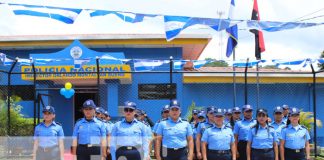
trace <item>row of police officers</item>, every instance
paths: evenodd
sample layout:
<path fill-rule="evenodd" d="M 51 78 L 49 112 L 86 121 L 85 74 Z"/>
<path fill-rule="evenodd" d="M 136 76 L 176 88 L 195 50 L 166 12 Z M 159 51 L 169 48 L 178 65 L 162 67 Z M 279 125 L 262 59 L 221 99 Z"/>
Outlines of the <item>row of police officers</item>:
<path fill-rule="evenodd" d="M 287 105 L 275 107 L 273 112 L 274 118 L 272 122 L 266 109 L 258 109 L 256 112 L 256 118 L 253 118 L 253 108 L 249 105 L 244 105 L 241 109 L 237 107 L 227 110 L 214 107 L 208 107 L 206 111 L 193 109 L 192 114 L 192 118 L 190 122 L 180 117 L 181 113 L 181 108 L 178 100 L 172 100 L 169 105 L 164 106 L 161 111 L 162 118 L 157 122 L 153 124 L 144 111 L 138 109 L 135 103 L 131 102 L 125 102 L 124 111 L 124 118 L 114 124 L 109 121 L 110 119 L 109 113 L 101 108 L 96 106 L 92 100 L 88 100 L 83 103 L 82 111 L 85 117 L 76 122 L 73 131 L 73 139 L 71 152 L 79 160 L 101 159 L 126 160 L 147 160 L 151 159 L 150 154 L 154 147 L 155 158 L 158 160 L 190 160 L 194 159 L 213 160 L 296 160 L 306 160 L 310 159 L 310 151 L 309 144 L 310 136 L 306 128 L 299 124 L 300 112 L 298 108 L 293 107 L 289 108 Z M 64 146 L 63 142 L 64 136 L 62 125 L 54 121 L 55 117 L 55 109 L 51 106 L 46 106 L 43 110 L 44 121 L 36 126 L 34 140 L 34 154 L 33 158 L 39 160 L 64 159 Z M 243 118 L 240 116 L 243 112 Z"/>

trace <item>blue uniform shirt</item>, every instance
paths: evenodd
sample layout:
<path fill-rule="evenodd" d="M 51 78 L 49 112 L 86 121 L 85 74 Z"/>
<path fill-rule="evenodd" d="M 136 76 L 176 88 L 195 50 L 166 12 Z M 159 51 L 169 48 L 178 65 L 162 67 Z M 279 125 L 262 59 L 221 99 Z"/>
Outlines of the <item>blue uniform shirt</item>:
<path fill-rule="evenodd" d="M 287 116 L 284 116 L 282 120 L 284 123 L 287 123 L 288 118 L 288 114 Z"/>
<path fill-rule="evenodd" d="M 214 124 L 208 121 L 208 119 L 204 122 L 200 122 L 198 125 L 197 130 L 197 134 L 200 134 L 202 136 L 205 130 L 209 128 L 214 126 Z"/>
<path fill-rule="evenodd" d="M 305 148 L 306 141 L 308 141 L 310 140 L 310 136 L 308 130 L 303 126 L 299 125 L 295 127 L 294 128 L 291 124 L 286 127 L 283 128 L 280 135 L 280 140 L 284 140 L 285 142 L 285 148 L 294 149 L 300 149 Z"/>
<path fill-rule="evenodd" d="M 146 125 L 139 121 L 135 119 L 130 123 L 128 123 L 124 118 L 123 120 L 116 122 L 113 127 L 111 133 L 111 154 L 113 159 L 115 159 L 115 153 L 119 146 L 141 146 L 143 149 L 144 153 L 144 157 L 147 157 L 149 152 L 148 153 L 149 140 L 150 136 L 148 136 L 148 130 Z"/>
<path fill-rule="evenodd" d="M 266 149 L 273 148 L 273 146 L 274 142 L 278 142 L 278 138 L 276 133 L 273 127 L 268 126 L 262 127 L 261 124 L 258 128 L 257 135 L 256 132 L 256 127 L 251 128 L 251 129 L 248 134 L 248 141 L 251 142 L 251 147 L 255 149 Z"/>
<path fill-rule="evenodd" d="M 107 135 L 111 134 L 111 131 L 114 124 L 110 122 L 105 122 L 106 126 L 106 133 Z"/>
<path fill-rule="evenodd" d="M 162 137 L 162 146 L 166 147 L 167 148 L 182 148 L 187 146 L 187 137 L 192 136 L 193 136 L 193 132 L 191 127 L 189 123 L 179 118 L 177 122 L 175 122 L 170 118 L 166 120 L 161 122 L 160 123 L 157 130 L 157 135 L 161 135 Z"/>
<path fill-rule="evenodd" d="M 248 134 L 252 126 L 256 125 L 256 120 L 253 119 L 249 120 L 244 119 L 240 121 L 238 121 L 235 123 L 233 133 L 234 131 L 234 135 L 238 135 L 238 140 L 247 141 L 248 139 Z"/>
<path fill-rule="evenodd" d="M 106 128 L 107 128 L 105 124 L 96 118 L 91 119 L 93 120 L 88 121 L 84 118 L 80 119 L 75 125 L 72 137 L 73 139 L 77 139 L 78 140 L 78 144 L 100 144 L 101 140 L 101 138 L 105 138 L 107 134 L 106 132 Z"/>
<path fill-rule="evenodd" d="M 35 141 L 37 139 L 39 142 L 39 146 L 44 148 L 47 147 L 51 147 L 57 145 L 58 145 L 58 140 L 62 138 L 64 138 L 64 133 L 62 127 L 62 126 L 57 124 L 53 121 L 49 126 L 46 126 L 44 122 L 43 122 L 39 124 L 35 127 L 34 138 Z"/>
<path fill-rule="evenodd" d="M 232 142 L 233 144 L 234 142 L 234 136 L 231 128 L 227 127 L 228 126 L 223 125 L 221 129 L 216 126 L 209 128 L 203 133 L 201 141 L 203 142 L 207 142 L 208 146 L 208 149 L 215 150 L 229 150 Z"/>
<path fill-rule="evenodd" d="M 269 125 L 273 127 L 276 133 L 278 138 L 280 137 L 281 132 L 282 128 L 286 126 L 286 123 L 282 121 L 280 124 L 279 122 L 279 124 L 274 121 Z M 280 141 L 278 141 L 278 146 L 280 143 Z"/>

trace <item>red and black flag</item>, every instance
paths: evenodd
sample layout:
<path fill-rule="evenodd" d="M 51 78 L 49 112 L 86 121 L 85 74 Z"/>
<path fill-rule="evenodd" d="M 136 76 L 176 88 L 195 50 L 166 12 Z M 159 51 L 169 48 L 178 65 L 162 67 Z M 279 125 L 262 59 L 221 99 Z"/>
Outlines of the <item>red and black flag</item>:
<path fill-rule="evenodd" d="M 255 56 L 257 60 L 260 60 L 261 58 L 261 52 L 265 51 L 265 48 L 263 35 L 262 31 L 256 29 L 252 29 L 249 31 L 255 34 Z M 259 13 L 257 0 L 254 0 L 253 10 L 252 12 L 252 16 L 251 20 L 255 20 L 259 21 L 260 20 L 260 16 Z"/>

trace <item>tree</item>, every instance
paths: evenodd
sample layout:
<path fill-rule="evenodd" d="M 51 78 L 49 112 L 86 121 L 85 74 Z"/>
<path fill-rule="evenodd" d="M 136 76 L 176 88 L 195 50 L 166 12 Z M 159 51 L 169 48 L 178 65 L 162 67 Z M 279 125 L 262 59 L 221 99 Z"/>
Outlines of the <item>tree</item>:
<path fill-rule="evenodd" d="M 204 67 L 228 67 L 229 65 L 227 62 L 218 60 L 211 58 L 205 58 L 205 60 L 210 61 L 214 61 L 210 63 L 204 65 Z"/>
<path fill-rule="evenodd" d="M 324 68 L 324 64 L 318 64 L 318 67 L 321 69 L 319 70 L 323 70 Z M 320 58 L 324 58 L 324 50 L 323 50 L 320 56 Z"/>

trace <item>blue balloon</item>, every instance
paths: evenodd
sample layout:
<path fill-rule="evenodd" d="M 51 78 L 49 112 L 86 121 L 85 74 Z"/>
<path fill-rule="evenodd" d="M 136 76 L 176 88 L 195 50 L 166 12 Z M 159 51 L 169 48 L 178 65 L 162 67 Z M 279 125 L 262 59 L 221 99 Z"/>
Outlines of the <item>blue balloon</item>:
<path fill-rule="evenodd" d="M 61 88 L 60 90 L 60 94 L 64 96 L 66 98 L 70 98 L 74 95 L 75 91 L 76 90 L 72 89 L 66 90 L 65 88 Z"/>

